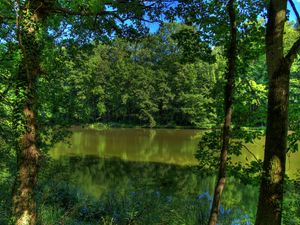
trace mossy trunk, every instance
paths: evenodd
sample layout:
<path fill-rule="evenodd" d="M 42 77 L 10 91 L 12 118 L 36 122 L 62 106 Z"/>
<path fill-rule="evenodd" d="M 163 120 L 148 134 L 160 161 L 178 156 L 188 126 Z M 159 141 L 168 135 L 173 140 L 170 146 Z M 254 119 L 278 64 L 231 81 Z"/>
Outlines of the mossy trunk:
<path fill-rule="evenodd" d="M 22 54 L 22 58 L 16 78 L 16 99 L 14 111 L 14 122 L 16 138 L 17 171 L 13 191 L 13 204 L 12 215 L 13 219 L 17 225 L 35 225 L 37 222 L 37 210 L 35 198 L 35 188 L 37 181 L 38 171 L 38 167 L 40 156 L 40 151 L 38 147 L 37 112 L 37 93 L 36 86 L 38 75 L 40 74 L 39 59 L 40 54 L 39 33 L 40 20 L 41 18 L 38 11 L 39 1 L 28 1 L 24 7 L 19 9 L 19 14 L 18 19 L 17 30 L 19 46 Z"/>

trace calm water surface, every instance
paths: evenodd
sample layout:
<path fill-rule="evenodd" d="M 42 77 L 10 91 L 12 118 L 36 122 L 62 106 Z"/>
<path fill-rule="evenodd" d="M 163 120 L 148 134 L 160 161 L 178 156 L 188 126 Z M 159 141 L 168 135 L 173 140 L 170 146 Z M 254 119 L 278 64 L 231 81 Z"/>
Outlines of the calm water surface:
<path fill-rule="evenodd" d="M 147 129 L 117 128 L 98 131 L 91 129 L 76 129 L 70 140 L 71 145 L 70 146 L 65 143 L 60 143 L 49 153 L 54 159 L 58 159 L 63 156 L 92 156 L 108 158 L 119 158 L 126 161 L 143 162 L 153 162 L 180 165 L 196 165 L 197 161 L 194 157 L 199 139 L 204 131 L 190 130 L 158 129 Z"/>
<path fill-rule="evenodd" d="M 134 162 L 151 162 L 177 165 L 182 166 L 193 166 L 197 165 L 197 161 L 194 156 L 200 138 L 205 131 L 189 129 L 153 129 L 115 128 L 103 130 L 85 129 L 76 128 L 68 143 L 59 143 L 50 152 L 51 157 L 58 160 L 62 157 L 69 157 L 74 156 L 81 157 L 92 156 L 102 158 L 120 158 L 118 159 Z M 293 178 L 300 169 L 300 153 L 290 153 L 287 158 L 287 174 Z M 263 158 L 264 139 L 253 142 L 255 143 L 246 145 L 259 160 Z M 245 150 L 242 156 L 238 159 L 244 162 L 254 160 L 254 156 Z"/>
<path fill-rule="evenodd" d="M 198 142 L 204 131 L 184 129 L 185 130 L 169 129 L 147 129 L 118 128 L 114 129 L 108 129 L 99 131 L 91 129 L 75 129 L 68 143 L 59 143 L 50 152 L 51 157 L 66 167 L 68 176 L 64 179 L 70 179 L 87 194 L 96 198 L 100 198 L 112 192 L 121 193 L 130 193 L 143 190 L 152 190 L 161 193 L 165 193 L 170 196 L 175 196 L 185 199 L 191 199 L 196 198 L 203 193 L 207 193 L 211 196 L 213 192 L 214 184 L 214 178 L 210 177 L 204 178 L 200 176 L 195 168 L 197 161 L 194 157 L 197 147 Z M 254 216 L 255 212 L 258 193 L 258 189 L 251 186 L 240 184 L 232 178 L 227 183 L 224 195 L 223 194 L 224 207 L 231 208 L 238 207 L 249 214 Z M 299 155 L 288 158 L 287 164 L 288 174 L 290 175 L 296 172 L 299 167 L 300 159 Z M 247 147 L 255 154 L 257 158 L 262 158 L 263 152 L 263 144 L 264 140 L 259 140 Z M 239 160 L 245 161 L 251 160 L 253 156 L 250 153 L 246 152 Z"/>

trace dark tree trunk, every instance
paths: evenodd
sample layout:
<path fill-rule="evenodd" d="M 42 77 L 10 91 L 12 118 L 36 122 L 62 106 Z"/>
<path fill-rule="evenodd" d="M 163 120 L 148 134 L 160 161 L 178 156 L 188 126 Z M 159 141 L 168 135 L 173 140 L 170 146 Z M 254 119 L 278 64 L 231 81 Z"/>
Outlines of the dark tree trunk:
<path fill-rule="evenodd" d="M 220 161 L 218 178 L 214 193 L 214 197 L 210 214 L 209 225 L 216 225 L 218 217 L 221 199 L 221 198 L 225 184 L 226 176 L 226 168 L 228 151 L 229 145 L 230 133 L 230 129 L 232 117 L 233 92 L 234 86 L 234 82 L 236 70 L 237 48 L 237 35 L 236 18 L 235 11 L 234 0 L 229 0 L 227 7 L 229 17 L 230 21 L 230 44 L 228 50 L 228 70 L 226 76 L 226 80 L 224 102 L 225 119 L 224 121 L 222 139 L 222 145 L 220 157 Z"/>
<path fill-rule="evenodd" d="M 38 76 L 40 72 L 39 62 L 40 48 L 38 37 L 38 31 L 40 24 L 41 17 L 38 10 L 41 2 L 37 1 L 28 1 L 25 7 L 19 10 L 17 29 L 19 45 L 22 55 L 22 59 L 20 64 L 19 71 L 16 77 L 16 94 L 17 98 L 15 103 L 14 114 L 14 125 L 17 138 L 16 142 L 17 172 L 13 190 L 13 206 L 12 215 L 16 225 L 35 225 L 37 222 L 37 214 L 36 203 L 34 195 L 34 189 L 37 181 L 40 153 L 37 142 L 38 135 L 36 117 L 37 116 L 36 107 L 37 98 L 36 93 L 36 84 Z"/>
<path fill-rule="evenodd" d="M 285 164 L 287 145 L 288 119 L 288 103 L 289 81 L 289 67 L 284 59 L 283 52 L 283 38 L 284 26 L 286 19 L 286 14 L 287 0 L 274 0 L 270 2 L 268 13 L 268 18 L 266 38 L 266 54 L 269 80 L 268 111 L 266 137 L 262 178 L 260 188 L 260 193 L 256 221 L 256 225 L 281 225 L 283 193 L 283 183 L 285 171 Z"/>
<path fill-rule="evenodd" d="M 260 193 L 257 212 L 256 225 L 281 225 L 282 216 L 283 188 L 284 181 L 287 145 L 288 123 L 288 107 L 289 81 L 290 69 L 293 62 L 300 47 L 300 39 L 297 40 L 286 56 L 283 53 L 283 42 L 284 26 L 286 19 L 287 0 L 271 0 L 268 11 L 268 18 L 266 38 L 266 53 L 269 83 L 268 106 L 268 111 L 265 148 L 264 157 L 263 170 L 260 188 Z"/>
<path fill-rule="evenodd" d="M 281 223 L 283 192 L 283 184 L 285 171 L 285 167 L 287 143 L 288 119 L 288 115 L 287 111 L 288 107 L 289 72 L 283 65 L 282 71 L 278 71 L 274 73 L 275 79 L 270 80 L 268 102 L 268 117 L 266 138 L 264 158 L 262 180 L 261 179 L 260 193 L 256 221 L 255 225 L 280 225 Z"/>

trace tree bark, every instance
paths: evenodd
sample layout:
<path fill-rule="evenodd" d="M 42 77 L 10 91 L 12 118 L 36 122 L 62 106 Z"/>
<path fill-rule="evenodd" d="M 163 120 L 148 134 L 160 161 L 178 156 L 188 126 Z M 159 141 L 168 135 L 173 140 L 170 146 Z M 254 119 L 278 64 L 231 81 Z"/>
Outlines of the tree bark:
<path fill-rule="evenodd" d="M 228 3 L 227 8 L 230 21 L 230 44 L 228 50 L 228 66 L 227 70 L 226 79 L 224 103 L 224 108 L 225 116 L 223 128 L 222 141 L 222 145 L 220 157 L 220 161 L 218 179 L 215 189 L 214 196 L 208 225 L 216 225 L 218 217 L 221 199 L 222 194 L 224 189 L 226 178 L 226 172 L 227 158 L 229 145 L 230 133 L 230 129 L 232 117 L 233 92 L 234 88 L 234 82 L 236 70 L 237 48 L 237 33 L 236 18 L 235 11 L 234 0 L 229 0 Z"/>
<path fill-rule="evenodd" d="M 287 145 L 288 123 L 288 106 L 289 82 L 290 68 L 297 52 L 299 48 L 296 41 L 294 45 L 289 52 L 284 58 L 283 47 L 283 40 L 284 26 L 286 19 L 287 0 L 271 0 L 268 9 L 268 19 L 266 37 L 266 53 L 269 83 L 268 106 L 266 137 L 262 177 L 261 179 L 260 192 L 255 225 L 280 225 L 282 218 L 283 187 L 284 181 Z"/>
<path fill-rule="evenodd" d="M 37 114 L 36 103 L 37 103 L 36 86 L 37 79 L 40 72 L 39 61 L 40 51 L 40 45 L 38 35 L 41 18 L 38 8 L 42 2 L 38 1 L 27 1 L 26 6 L 19 9 L 17 31 L 19 46 L 22 54 L 22 58 L 16 78 L 16 99 L 14 111 L 14 123 L 17 141 L 16 142 L 17 172 L 13 189 L 13 205 L 12 214 L 15 224 L 20 225 L 35 225 L 37 222 L 37 213 L 34 189 L 36 185 L 38 173 L 38 166 L 40 155 L 40 151 L 38 147 L 38 135 L 36 118 Z"/>

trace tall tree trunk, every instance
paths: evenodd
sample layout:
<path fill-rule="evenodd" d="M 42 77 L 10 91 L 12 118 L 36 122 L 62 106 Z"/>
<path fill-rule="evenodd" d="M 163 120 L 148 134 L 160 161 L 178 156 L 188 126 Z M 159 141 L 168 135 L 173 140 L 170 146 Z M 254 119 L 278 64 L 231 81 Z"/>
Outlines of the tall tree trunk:
<path fill-rule="evenodd" d="M 213 201 L 211 210 L 210 214 L 209 225 L 216 225 L 218 217 L 221 199 L 221 198 L 225 184 L 226 176 L 226 168 L 228 151 L 229 145 L 230 133 L 230 129 L 232 117 L 233 92 L 234 86 L 234 82 L 236 70 L 237 48 L 237 33 L 236 18 L 235 11 L 234 0 L 229 0 L 228 3 L 227 8 L 230 21 L 230 44 L 228 50 L 228 65 L 226 77 L 225 93 L 224 100 L 224 106 L 225 116 L 223 128 L 222 145 L 220 157 L 220 161 L 218 179 L 217 183 L 215 188 Z"/>
<path fill-rule="evenodd" d="M 34 189 L 37 181 L 40 153 L 37 142 L 38 133 L 36 119 L 37 114 L 36 109 L 37 96 L 36 95 L 36 84 L 38 76 L 40 72 L 39 63 L 40 47 L 38 35 L 40 19 L 41 19 L 38 10 L 40 3 L 39 1 L 27 1 L 27 5 L 19 10 L 17 29 L 19 45 L 22 55 L 22 59 L 20 64 L 19 71 L 16 77 L 16 100 L 14 112 L 14 122 L 17 139 L 16 144 L 17 166 L 17 173 L 13 190 L 13 206 L 12 215 L 16 225 L 35 225 L 37 222 L 37 214 L 36 203 L 34 195 Z"/>
<path fill-rule="evenodd" d="M 283 40 L 284 26 L 286 19 L 286 14 L 287 0 L 271 0 L 268 11 L 268 19 L 266 37 L 266 53 L 269 83 L 268 106 L 268 111 L 265 148 L 264 156 L 263 171 L 260 188 L 260 193 L 256 221 L 255 225 L 280 225 L 282 216 L 283 188 L 283 184 L 285 171 L 285 167 L 287 144 L 288 122 L 288 101 L 289 85 L 290 63 L 284 58 L 283 51 Z"/>
<path fill-rule="evenodd" d="M 269 82 L 268 107 L 268 112 L 266 138 L 262 178 L 260 188 L 260 193 L 257 212 L 256 225 L 281 225 L 282 216 L 283 188 L 286 162 L 288 123 L 288 101 L 290 68 L 300 48 L 300 38 L 296 41 L 285 57 L 283 53 L 283 42 L 284 26 L 286 19 L 287 0 L 271 0 L 268 11 L 268 18 L 266 38 L 266 53 Z M 298 13 L 292 0 L 289 0 L 299 22 L 300 18 Z"/>

